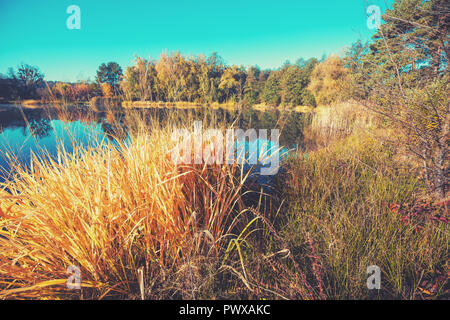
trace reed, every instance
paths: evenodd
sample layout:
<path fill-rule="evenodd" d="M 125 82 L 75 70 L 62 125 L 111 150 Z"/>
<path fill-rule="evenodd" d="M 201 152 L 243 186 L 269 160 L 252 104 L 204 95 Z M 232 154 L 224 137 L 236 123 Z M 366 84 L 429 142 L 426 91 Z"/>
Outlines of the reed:
<path fill-rule="evenodd" d="M 352 134 L 357 134 L 366 132 L 369 130 L 379 128 L 381 124 L 380 117 L 376 115 L 371 111 L 355 102 L 349 101 L 327 106 L 318 106 L 309 114 L 310 120 L 310 125 L 304 132 L 305 139 L 304 143 L 307 148 L 312 149 L 325 146 L 332 142 L 343 138 Z"/>
<path fill-rule="evenodd" d="M 84 298 L 123 297 L 169 297 L 175 294 L 172 289 L 163 294 L 152 289 L 158 286 L 170 287 L 167 276 L 192 280 L 193 264 L 207 258 L 213 261 L 225 250 L 228 237 L 238 222 L 241 192 L 246 176 L 236 164 L 219 166 L 195 166 L 175 165 L 169 154 L 175 142 L 170 139 L 171 127 L 162 128 L 153 122 L 150 126 L 141 121 L 136 123 L 130 137 L 123 142 L 105 140 L 91 142 L 92 147 L 86 148 L 74 144 L 74 150 L 70 154 L 61 146 L 56 157 L 33 155 L 28 169 L 11 159 L 16 175 L 0 185 L 0 298 L 49 298 L 61 297 Z M 66 290 L 67 269 L 70 265 L 81 268 L 82 290 Z M 138 279 L 147 279 L 145 294 Z"/>

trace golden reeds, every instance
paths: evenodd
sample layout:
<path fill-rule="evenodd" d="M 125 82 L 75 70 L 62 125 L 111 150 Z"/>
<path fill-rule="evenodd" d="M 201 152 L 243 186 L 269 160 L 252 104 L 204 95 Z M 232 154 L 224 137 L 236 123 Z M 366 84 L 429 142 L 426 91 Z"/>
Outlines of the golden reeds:
<path fill-rule="evenodd" d="M 236 222 L 232 215 L 236 210 L 245 177 L 235 165 L 213 166 L 185 166 L 173 164 L 169 151 L 175 142 L 170 140 L 169 128 L 162 129 L 155 126 L 150 130 L 141 124 L 126 142 L 113 143 L 107 140 L 97 141 L 95 146 L 87 149 L 75 145 L 73 152 L 69 153 L 61 146 L 55 159 L 32 155 L 29 170 L 14 162 L 15 178 L 2 184 L 0 191 L 0 298 L 33 298 L 58 297 L 63 294 L 78 297 L 100 298 L 106 295 L 117 295 L 128 297 L 139 292 L 143 298 L 142 283 L 137 291 L 133 289 L 136 285 L 140 269 L 149 274 L 156 269 L 174 270 L 195 255 L 215 256 L 221 249 L 223 239 Z M 66 290 L 67 268 L 72 265 L 81 268 L 81 290 Z"/>

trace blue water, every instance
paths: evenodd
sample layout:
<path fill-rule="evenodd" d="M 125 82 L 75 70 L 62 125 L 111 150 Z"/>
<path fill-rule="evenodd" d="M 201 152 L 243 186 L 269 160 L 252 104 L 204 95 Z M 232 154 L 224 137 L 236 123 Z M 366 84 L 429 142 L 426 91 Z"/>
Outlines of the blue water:
<path fill-rule="evenodd" d="M 0 111 L 0 182 L 12 175 L 9 157 L 16 159 L 21 165 L 26 166 L 30 163 L 31 152 L 42 157 L 49 155 L 53 157 L 57 155 L 58 148 L 63 146 L 67 152 L 72 153 L 74 144 L 80 147 L 94 146 L 101 141 L 108 138 L 114 144 L 111 134 L 115 135 L 115 129 L 122 134 L 122 139 L 126 139 L 127 133 L 127 127 L 121 122 L 122 116 L 119 112 L 113 116 L 115 125 L 110 124 L 105 118 L 105 114 L 97 113 L 91 113 L 77 109 L 71 113 L 71 121 L 63 121 L 55 114 L 41 110 L 28 110 L 23 113 L 11 107 L 8 111 Z M 289 150 L 284 146 L 294 147 L 298 144 L 301 137 L 302 125 L 299 117 L 295 115 L 289 115 L 288 124 L 281 133 L 280 142 L 281 146 L 269 140 L 259 139 L 249 142 L 245 141 L 245 151 L 256 150 L 259 155 L 263 146 L 270 150 L 263 163 L 258 163 L 254 169 L 256 173 L 261 172 L 261 167 L 271 168 L 274 157 L 279 157 L 280 164 L 287 155 Z M 238 115 L 239 123 L 244 129 L 250 127 L 257 129 L 269 129 L 276 128 L 280 115 L 268 113 L 256 113 L 252 111 L 247 114 Z M 170 110 L 171 115 L 175 114 L 182 119 L 204 119 L 203 111 L 190 111 Z M 215 111 L 215 116 L 220 116 L 224 119 L 234 121 L 235 115 L 220 111 Z M 163 119 L 167 114 L 160 110 L 148 111 Z M 248 170 L 252 165 L 245 164 L 243 169 Z M 236 152 L 238 151 L 239 141 L 236 145 Z"/>
<path fill-rule="evenodd" d="M 59 147 L 63 146 L 67 152 L 72 153 L 74 144 L 83 147 L 90 146 L 94 146 L 100 141 L 108 138 L 103 130 L 101 125 L 95 122 L 88 123 L 77 121 L 71 122 L 67 122 L 59 120 L 49 120 L 46 126 L 45 134 L 38 135 L 30 126 L 24 127 L 12 127 L 4 129 L 0 136 L 0 163 L 1 171 L 0 178 L 6 178 L 11 174 L 10 157 L 21 164 L 26 166 L 30 161 L 31 154 L 33 153 L 38 156 L 43 157 L 46 155 L 55 156 Z"/>

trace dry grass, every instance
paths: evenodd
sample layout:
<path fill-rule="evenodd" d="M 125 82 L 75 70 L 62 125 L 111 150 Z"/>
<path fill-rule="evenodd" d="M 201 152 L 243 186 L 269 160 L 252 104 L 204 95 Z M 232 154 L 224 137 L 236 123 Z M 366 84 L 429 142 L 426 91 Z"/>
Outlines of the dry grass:
<path fill-rule="evenodd" d="M 138 270 L 144 270 L 146 282 L 145 297 L 170 297 L 177 294 L 175 286 L 169 290 L 168 277 L 177 278 L 179 282 L 194 283 L 196 263 L 205 258 L 214 261 L 224 249 L 227 238 L 238 221 L 241 189 L 246 178 L 236 165 L 214 166 L 178 166 L 173 163 L 169 152 L 175 142 L 170 140 L 169 127 L 162 129 L 155 124 L 151 129 L 138 125 L 128 142 L 115 144 L 108 141 L 98 141 L 97 146 L 86 150 L 77 146 L 71 155 L 61 148 L 56 159 L 32 157 L 32 162 L 29 170 L 15 163 L 16 177 L 0 186 L 0 298 L 44 298 L 48 297 L 97 298 L 108 296 L 133 298 L 140 295 L 137 284 Z M 67 268 L 72 265 L 80 267 L 82 278 L 82 290 L 66 290 L 65 284 L 68 277 Z M 151 289 L 159 285 L 156 280 L 166 282 L 164 291 L 155 292 Z M 182 296 L 192 297 L 191 293 L 182 292 Z"/>
<path fill-rule="evenodd" d="M 172 109 L 170 108 L 181 109 L 194 109 L 199 108 L 220 109 L 230 110 L 233 111 L 239 109 L 239 105 L 235 103 L 220 103 L 216 102 L 210 103 L 186 102 L 181 101 L 179 102 L 167 102 L 145 101 L 122 101 L 121 106 L 126 109 L 139 108 L 165 108 Z"/>
<path fill-rule="evenodd" d="M 380 118 L 366 108 L 353 102 L 345 102 L 329 106 L 320 106 L 314 109 L 311 115 L 311 124 L 304 132 L 305 139 L 304 143 L 307 149 L 314 149 L 318 147 L 325 146 L 336 140 L 343 138 L 353 133 L 357 134 L 378 128 L 380 124 Z"/>
<path fill-rule="evenodd" d="M 251 179 L 236 164 L 220 166 L 174 165 L 170 152 L 175 143 L 170 138 L 175 125 L 181 126 L 176 115 L 163 123 L 144 120 L 139 112 L 128 113 L 125 117 L 129 138 L 121 132 L 115 134 L 125 139 L 94 141 L 88 149 L 76 145 L 71 155 L 61 147 L 55 160 L 34 156 L 29 170 L 15 163 L 16 175 L 0 187 L 0 298 L 78 298 L 89 299 L 112 298 L 150 299 L 173 298 L 202 299 L 206 298 L 303 299 L 440 298 L 448 296 L 442 276 L 448 269 L 449 226 L 438 219 L 442 212 L 432 211 L 422 214 L 410 210 L 406 214 L 408 221 L 388 208 L 394 204 L 407 206 L 415 201 L 422 184 L 410 162 L 399 161 L 395 148 L 385 142 L 393 132 L 379 129 L 376 119 L 357 106 L 346 104 L 330 109 L 318 108 L 304 134 L 310 143 L 307 154 L 297 153 L 284 164 L 277 188 L 272 196 L 249 192 Z M 382 269 L 382 291 L 375 293 L 366 289 L 366 267 L 374 264 Z M 81 267 L 82 290 L 66 290 L 67 268 L 72 265 Z M 424 279 L 433 284 L 433 295 L 425 295 Z M 112 124 L 117 117 L 109 110 L 106 115 Z"/>

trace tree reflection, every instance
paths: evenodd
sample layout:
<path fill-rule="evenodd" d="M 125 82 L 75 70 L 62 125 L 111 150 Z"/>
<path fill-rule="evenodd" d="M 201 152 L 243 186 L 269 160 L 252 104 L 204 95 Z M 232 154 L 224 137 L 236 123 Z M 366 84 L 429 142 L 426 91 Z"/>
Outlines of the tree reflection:
<path fill-rule="evenodd" d="M 46 137 L 51 134 L 52 127 L 50 123 L 53 120 L 61 120 L 65 122 L 98 123 L 107 137 L 122 141 L 128 137 L 129 133 L 137 131 L 139 126 L 136 118 L 149 124 L 156 123 L 162 127 L 167 126 L 193 128 L 193 121 L 202 121 L 204 128 L 219 127 L 249 129 L 280 129 L 280 144 L 289 148 L 302 145 L 304 127 L 309 117 L 304 114 L 293 112 L 286 113 L 275 110 L 261 111 L 250 108 L 245 108 L 238 110 L 214 109 L 206 108 L 182 109 L 171 109 L 163 108 L 120 110 L 110 110 L 98 113 L 82 108 L 69 108 L 62 110 L 25 110 L 13 109 L 0 113 L 0 131 L 10 128 L 21 127 L 25 137 L 28 127 L 31 134 L 40 138 Z"/>
<path fill-rule="evenodd" d="M 111 110 L 106 113 L 104 117 L 101 121 L 101 126 L 103 131 L 108 138 L 118 141 L 124 141 L 128 136 L 128 127 L 124 119 L 124 114 L 120 112 L 116 112 Z"/>
<path fill-rule="evenodd" d="M 46 118 L 43 118 L 39 120 L 33 119 L 29 120 L 29 129 L 30 133 L 32 136 L 36 136 L 39 138 L 43 138 L 49 136 L 50 132 L 52 128 L 50 124 L 50 120 Z"/>

